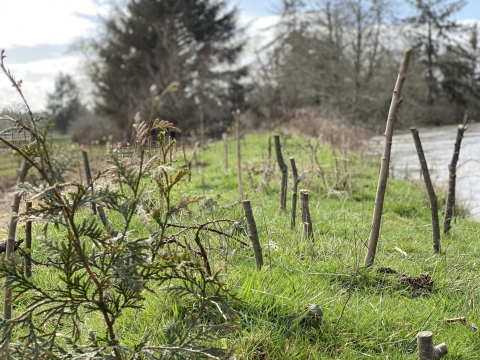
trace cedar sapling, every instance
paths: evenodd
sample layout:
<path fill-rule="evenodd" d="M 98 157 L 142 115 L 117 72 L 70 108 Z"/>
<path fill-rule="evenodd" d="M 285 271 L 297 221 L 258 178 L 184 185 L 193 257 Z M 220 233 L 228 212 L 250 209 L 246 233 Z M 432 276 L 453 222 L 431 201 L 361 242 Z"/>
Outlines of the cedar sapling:
<path fill-rule="evenodd" d="M 41 246 L 43 257 L 59 259 L 42 263 L 32 259 L 37 266 L 48 266 L 56 281 L 42 286 L 37 276 L 27 277 L 18 262 L 8 261 L 0 263 L 0 279 L 4 279 L 9 289 L 5 302 L 10 306 L 10 311 L 6 310 L 5 320 L 0 320 L 0 353 L 7 358 L 38 359 L 43 358 L 54 359 L 91 357 L 116 360 L 139 358 L 146 359 L 230 356 L 230 350 L 223 345 L 218 346 L 212 340 L 217 333 L 230 327 L 232 318 L 226 300 L 228 292 L 218 276 L 210 271 L 199 234 L 205 224 L 198 226 L 194 240 L 200 249 L 190 249 L 191 235 L 185 234 L 182 251 L 162 251 L 171 238 L 167 231 L 171 222 L 192 203 L 197 202 L 199 198 L 179 192 L 179 185 L 187 179 L 189 169 L 173 167 L 169 160 L 169 154 L 175 142 L 165 143 L 165 131 L 179 131 L 170 122 L 155 118 L 155 112 L 162 99 L 178 87 L 173 83 L 159 94 L 155 85 L 151 87 L 151 110 L 149 120 L 143 121 L 136 116 L 134 129 L 139 148 L 134 163 L 114 150 L 107 157 L 107 168 L 97 175 L 95 181 L 102 179 L 109 185 L 92 190 L 88 184 L 64 180 L 68 161 L 52 151 L 48 144 L 50 128 L 29 112 L 27 120 L 17 118 L 13 126 L 0 132 L 23 131 L 30 134 L 34 141 L 21 149 L 0 135 L 0 140 L 23 157 L 26 170 L 30 165 L 39 179 L 32 183 L 22 182 L 20 190 L 36 202 L 29 212 L 19 215 L 16 207 L 12 223 L 16 225 L 16 220 L 41 222 L 45 223 L 43 236 L 34 236 Z M 166 327 L 160 317 L 139 339 L 131 342 L 122 337 L 120 324 L 129 312 L 145 309 L 146 295 L 153 292 L 156 297 L 175 296 L 190 304 L 195 310 Z M 118 232 L 116 236 L 103 227 L 100 219 L 87 210 L 92 202 L 101 206 L 118 220 Z M 147 216 L 153 232 L 145 228 L 146 233 L 134 232 L 133 223 Z M 84 322 L 85 311 L 100 322 L 98 330 L 92 331 Z M 1 68 L 21 95 L 20 85 L 4 67 L 2 51 Z M 150 135 L 155 131 L 159 132 L 157 149 L 148 148 Z M 139 206 L 149 201 L 153 209 L 147 214 L 140 215 Z M 56 227 L 55 234 L 47 234 L 48 223 Z M 11 313 L 11 305 L 18 302 L 19 306 L 16 314 Z M 210 319 L 214 315 L 223 321 L 215 324 Z M 118 183 L 110 182 L 113 173 Z"/>

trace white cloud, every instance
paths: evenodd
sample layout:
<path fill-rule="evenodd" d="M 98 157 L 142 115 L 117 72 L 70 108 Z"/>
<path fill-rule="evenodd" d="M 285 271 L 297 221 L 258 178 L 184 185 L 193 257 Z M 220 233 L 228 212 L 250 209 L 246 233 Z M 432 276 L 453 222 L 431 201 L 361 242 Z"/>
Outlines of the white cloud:
<path fill-rule="evenodd" d="M 96 25 L 85 17 L 77 16 L 79 14 L 90 16 L 104 15 L 108 7 L 98 7 L 93 0 L 50 0 L 46 1 L 32 0 L 2 0 L 2 13 L 13 15 L 4 17 L 0 23 L 0 48 L 6 49 L 7 56 L 9 47 L 34 47 L 41 48 L 36 53 L 44 49 L 41 44 L 69 44 L 82 37 L 93 35 L 96 30 Z M 8 56 L 5 61 L 7 66 L 14 74 L 17 80 L 23 79 L 22 89 L 33 110 L 40 111 L 45 110 L 46 94 L 53 92 L 55 76 L 60 72 L 72 74 L 81 83 L 85 84 L 85 78 L 80 75 L 79 69 L 82 57 L 67 54 L 56 58 L 33 61 L 25 60 L 13 63 L 13 58 Z M 249 39 L 242 62 L 245 65 L 256 61 L 254 53 L 274 38 L 270 27 L 278 22 L 279 17 L 275 15 L 255 18 L 252 14 L 241 13 L 240 23 L 247 28 L 246 34 Z M 11 86 L 6 77 L 0 74 L 0 107 L 12 101 L 20 100 L 18 95 Z M 8 37 L 1 34 L 9 34 Z"/>
<path fill-rule="evenodd" d="M 46 49 L 46 45 L 58 44 L 67 46 L 79 39 L 94 35 L 96 30 L 96 24 L 91 20 L 100 15 L 105 15 L 108 8 L 97 5 L 94 0 L 1 0 L 0 43 L 0 48 L 6 50 L 5 64 L 14 74 L 17 80 L 23 79 L 22 89 L 32 109 L 40 111 L 44 109 L 45 105 L 46 93 L 53 91 L 55 75 L 61 72 L 74 74 L 80 65 L 81 57 L 66 54 L 47 59 L 35 61 L 16 61 L 8 57 L 9 49 L 35 47 L 36 55 L 41 55 L 42 50 Z M 19 97 L 5 76 L 0 73 L 0 106 L 13 101 L 18 101 Z"/>
<path fill-rule="evenodd" d="M 23 80 L 21 88 L 32 110 L 37 111 L 41 111 L 45 109 L 46 94 L 52 92 L 54 88 L 54 83 L 55 77 L 60 71 L 66 73 L 74 74 L 78 68 L 81 58 L 77 56 L 66 56 L 54 59 L 42 60 L 19 64 L 6 65 L 12 73 L 17 81 Z M 21 101 L 20 97 L 7 78 L 1 74 L 0 79 L 0 107 L 13 101 Z"/>
<path fill-rule="evenodd" d="M 2 18 L 0 22 L 0 47 L 5 48 L 16 46 L 33 46 L 39 44 L 60 44 L 69 43 L 78 38 L 89 34 L 95 29 L 95 25 L 88 19 L 78 15 L 83 14 L 89 16 L 93 16 L 104 13 L 106 9 L 98 6 L 91 0 L 1 0 L 1 7 Z"/>
<path fill-rule="evenodd" d="M 255 55 L 275 38 L 275 33 L 274 28 L 278 23 L 280 19 L 280 15 L 272 15 L 260 17 L 256 17 L 246 14 L 242 14 L 240 21 L 240 25 L 246 28 L 246 35 L 248 39 L 241 61 L 242 64 L 250 65 L 257 61 L 257 56 Z"/>

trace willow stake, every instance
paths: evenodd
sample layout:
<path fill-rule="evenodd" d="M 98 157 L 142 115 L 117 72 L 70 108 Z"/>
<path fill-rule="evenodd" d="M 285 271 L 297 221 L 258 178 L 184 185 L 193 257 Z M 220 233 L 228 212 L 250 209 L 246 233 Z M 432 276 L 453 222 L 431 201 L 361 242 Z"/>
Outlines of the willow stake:
<path fill-rule="evenodd" d="M 280 206 L 280 210 L 285 211 L 286 207 L 287 179 L 288 181 L 288 168 L 285 162 L 281 151 L 281 147 L 279 135 L 275 135 L 274 138 L 275 148 L 277 160 L 280 169 L 282 174 L 281 185 Z"/>
<path fill-rule="evenodd" d="M 303 235 L 307 238 L 309 238 L 313 240 L 313 228 L 310 214 L 309 207 L 308 197 L 309 191 L 304 189 L 305 190 L 300 190 L 300 199 L 301 215 L 303 226 Z"/>
<path fill-rule="evenodd" d="M 263 259 L 261 246 L 259 241 L 257 229 L 255 220 L 253 214 L 250 201 L 245 199 L 242 203 L 249 231 L 249 235 L 252 245 L 254 252 L 255 259 L 257 267 L 260 270 L 263 265 Z"/>
<path fill-rule="evenodd" d="M 236 125 L 236 129 L 237 151 L 237 162 L 238 182 L 238 194 L 240 202 L 243 198 L 242 172 L 241 154 L 240 133 L 240 112 L 238 109 L 236 112 L 232 112 L 232 114 L 235 120 Z"/>
<path fill-rule="evenodd" d="M 26 221 L 25 230 L 25 254 L 26 252 L 25 259 L 25 273 L 26 277 L 31 277 L 32 275 L 31 266 L 32 238 L 32 224 L 31 220 L 27 220 L 29 221 Z M 32 206 L 32 202 L 27 200 L 26 205 L 26 212 L 30 211 Z"/>
<path fill-rule="evenodd" d="M 454 146 L 454 150 L 451 162 L 448 166 L 449 172 L 449 184 L 448 188 L 444 219 L 443 233 L 446 234 L 448 233 L 451 227 L 451 220 L 454 206 L 455 202 L 456 182 L 456 169 L 460 151 L 461 144 L 463 137 L 464 132 L 468 129 L 466 125 L 458 125 L 457 132 L 456 141 Z"/>
<path fill-rule="evenodd" d="M 84 150 L 82 150 L 82 154 L 86 176 L 87 182 L 89 186 L 89 187 L 93 192 L 93 183 L 91 174 L 91 170 L 89 164 L 88 155 L 86 151 Z M 92 202 L 91 205 L 93 213 L 96 215 L 96 207 L 95 203 Z"/>
<path fill-rule="evenodd" d="M 417 128 L 411 128 L 411 130 L 417 151 L 421 167 L 422 172 L 430 202 L 431 217 L 432 223 L 432 232 L 433 248 L 435 253 L 440 253 L 440 234 L 438 212 L 437 197 L 433 186 L 431 180 L 427 164 L 418 132 Z"/>
<path fill-rule="evenodd" d="M 300 182 L 300 178 L 298 175 L 298 171 L 296 166 L 295 159 L 291 156 L 290 161 L 292 169 L 293 178 L 292 191 L 291 211 L 290 218 L 290 225 L 291 229 L 295 229 L 296 217 L 296 213 L 297 195 L 298 183 Z"/>
<path fill-rule="evenodd" d="M 372 224 L 367 252 L 365 259 L 365 267 L 369 267 L 373 265 L 375 258 L 380 231 L 381 220 L 387 181 L 388 177 L 391 152 L 392 141 L 394 121 L 397 109 L 402 100 L 401 95 L 401 90 L 406 77 L 406 73 L 408 66 L 411 52 L 411 48 L 408 48 L 404 53 L 403 59 L 401 64 L 396 82 L 388 115 L 385 134 L 385 143 L 378 184 L 375 202 Z"/>
<path fill-rule="evenodd" d="M 428 331 L 422 331 L 417 334 L 417 343 L 419 356 L 419 360 L 438 360 L 444 355 L 448 353 L 447 347 L 446 347 L 445 343 L 440 344 L 436 346 L 433 345 L 433 336 L 432 332 Z"/>

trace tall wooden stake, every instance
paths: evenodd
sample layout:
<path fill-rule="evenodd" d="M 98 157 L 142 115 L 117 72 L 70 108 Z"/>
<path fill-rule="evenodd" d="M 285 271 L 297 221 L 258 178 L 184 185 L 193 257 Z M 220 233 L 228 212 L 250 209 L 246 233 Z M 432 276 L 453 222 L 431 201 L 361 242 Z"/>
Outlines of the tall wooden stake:
<path fill-rule="evenodd" d="M 301 214 L 303 226 L 303 234 L 306 238 L 310 238 L 313 242 L 313 229 L 312 222 L 310 214 L 308 198 L 309 191 L 304 189 L 305 190 L 300 190 L 300 198 Z"/>
<path fill-rule="evenodd" d="M 296 166 L 295 159 L 291 156 L 290 161 L 292 169 L 293 178 L 292 191 L 291 209 L 290 218 L 290 228 L 293 229 L 295 228 L 296 220 L 296 209 L 297 201 L 298 183 L 300 182 L 300 178 L 298 175 L 298 171 Z"/>
<path fill-rule="evenodd" d="M 236 112 L 232 112 L 232 114 L 235 120 L 236 125 L 236 129 L 237 151 L 237 157 L 238 187 L 238 191 L 239 201 L 243 200 L 243 195 L 242 174 L 241 152 L 240 133 L 240 112 L 238 109 Z"/>
<path fill-rule="evenodd" d="M 31 277 L 32 275 L 31 264 L 32 242 L 32 223 L 30 220 L 26 222 L 25 229 L 25 254 L 26 252 L 25 259 L 25 273 L 26 277 Z M 32 205 L 32 201 L 27 201 L 26 204 L 26 210 L 27 212 L 31 209 Z"/>
<path fill-rule="evenodd" d="M 222 136 L 224 138 L 225 156 L 225 170 L 228 171 L 228 158 L 229 144 L 228 133 L 223 131 Z"/>
<path fill-rule="evenodd" d="M 380 231 L 381 220 L 389 170 L 394 122 L 394 121 L 398 107 L 402 100 L 401 95 L 401 90 L 406 77 L 406 73 L 408 66 L 411 52 L 411 48 L 408 48 L 404 53 L 403 59 L 399 69 L 398 75 L 393 94 L 388 116 L 385 134 L 385 143 L 378 184 L 375 202 L 372 224 L 367 252 L 365 259 L 365 267 L 371 267 L 374 263 Z"/>
<path fill-rule="evenodd" d="M 275 148 L 277 160 L 282 176 L 281 183 L 280 206 L 280 210 L 285 211 L 286 209 L 286 198 L 287 188 L 288 172 L 288 168 L 285 162 L 281 151 L 281 147 L 279 135 L 275 135 L 274 138 Z"/>
<path fill-rule="evenodd" d="M 257 267 L 260 270 L 263 265 L 263 258 L 261 246 L 259 241 L 257 229 L 255 220 L 253 214 L 250 201 L 245 199 L 242 203 L 249 231 L 249 235 L 252 245 L 254 252 L 255 259 Z"/>
<path fill-rule="evenodd" d="M 421 167 L 422 173 L 425 183 L 430 202 L 431 217 L 432 223 L 432 232 L 433 248 L 435 253 L 440 253 L 440 234 L 438 212 L 437 198 L 430 176 L 427 164 L 418 132 L 417 128 L 411 128 L 411 130 L 417 151 Z"/>
<path fill-rule="evenodd" d="M 12 260 L 14 249 L 15 239 L 17 226 L 18 214 L 20 206 L 21 197 L 21 193 L 17 192 L 14 196 L 12 203 L 12 214 L 9 225 L 5 258 L 5 262 L 8 263 Z M 4 290 L 4 320 L 8 320 L 11 319 L 12 313 L 12 306 L 11 302 L 12 294 L 12 282 L 10 277 L 8 276 L 5 281 Z M 25 182 L 25 181 L 30 165 L 26 160 L 23 160 L 21 169 L 19 170 L 17 180 L 17 187 Z"/>
<path fill-rule="evenodd" d="M 449 184 L 448 188 L 446 205 L 445 209 L 444 220 L 443 233 L 446 234 L 450 231 L 451 225 L 451 220 L 455 203 L 456 181 L 456 169 L 459 157 L 460 150 L 461 144 L 463 137 L 464 132 L 467 130 L 467 126 L 464 124 L 458 126 L 457 131 L 456 141 L 454 146 L 454 150 L 451 162 L 448 166 L 449 172 Z"/>
<path fill-rule="evenodd" d="M 84 150 L 82 150 L 82 154 L 86 176 L 87 182 L 91 190 L 93 191 L 93 183 L 91 174 L 91 170 L 89 164 L 88 155 L 86 151 Z M 91 204 L 93 213 L 96 214 L 96 207 L 95 203 L 92 202 Z"/>

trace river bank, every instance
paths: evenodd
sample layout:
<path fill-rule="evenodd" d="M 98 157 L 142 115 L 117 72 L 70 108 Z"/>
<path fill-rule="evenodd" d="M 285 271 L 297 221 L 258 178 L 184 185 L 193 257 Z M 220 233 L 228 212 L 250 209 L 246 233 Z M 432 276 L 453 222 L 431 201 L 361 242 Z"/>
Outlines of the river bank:
<path fill-rule="evenodd" d="M 480 220 L 480 123 L 469 124 L 462 143 L 457 170 L 457 185 L 456 189 L 457 200 L 468 210 L 470 219 Z M 451 161 L 457 130 L 457 125 L 425 128 L 418 128 L 419 133 L 432 180 L 435 185 L 446 192 L 448 181 L 448 165 Z M 406 131 L 395 134 L 393 138 L 390 174 L 391 178 L 399 178 L 409 180 L 421 180 L 421 172 L 418 158 L 411 132 Z M 376 136 L 369 140 L 369 152 L 380 157 L 383 151 L 384 136 Z"/>

